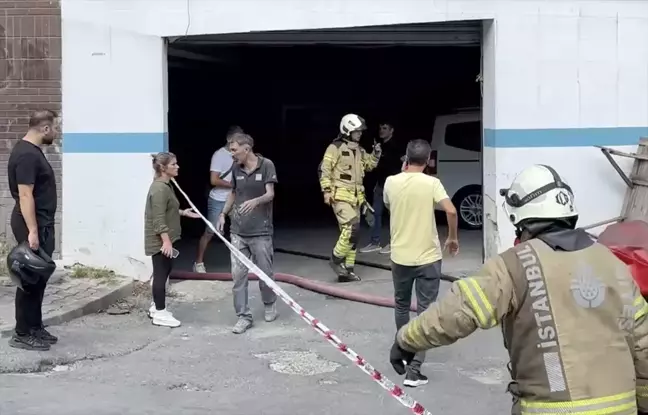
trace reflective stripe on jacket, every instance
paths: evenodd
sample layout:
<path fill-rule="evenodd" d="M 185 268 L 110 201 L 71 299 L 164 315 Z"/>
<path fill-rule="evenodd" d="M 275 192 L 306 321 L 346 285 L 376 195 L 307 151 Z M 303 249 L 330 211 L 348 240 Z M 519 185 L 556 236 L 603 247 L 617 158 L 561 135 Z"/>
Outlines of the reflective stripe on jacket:
<path fill-rule="evenodd" d="M 636 394 L 634 390 L 628 392 L 596 398 L 578 400 L 566 402 L 537 402 L 521 399 L 521 415 L 533 414 L 550 415 L 557 414 L 604 415 L 613 414 L 617 415 L 624 414 L 637 414 Z"/>
<path fill-rule="evenodd" d="M 587 248 L 571 252 L 555 251 L 542 241 L 535 239 L 521 244 L 488 261 L 476 276 L 455 282 L 446 296 L 400 330 L 397 336 L 399 343 L 404 349 L 416 352 L 453 343 L 479 329 L 488 329 L 500 324 L 511 363 L 511 383 L 508 388 L 514 396 L 513 414 L 635 414 L 638 409 L 648 413 L 648 305 L 641 295 L 627 267 L 605 247 L 596 243 Z"/>

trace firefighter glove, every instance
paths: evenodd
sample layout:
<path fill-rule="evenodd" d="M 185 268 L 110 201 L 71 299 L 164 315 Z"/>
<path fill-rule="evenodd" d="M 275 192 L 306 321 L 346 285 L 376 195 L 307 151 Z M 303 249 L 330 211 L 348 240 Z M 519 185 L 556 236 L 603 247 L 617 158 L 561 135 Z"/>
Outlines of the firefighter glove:
<path fill-rule="evenodd" d="M 406 365 L 409 365 L 413 359 L 416 354 L 405 350 L 400 347 L 397 340 L 395 340 L 390 352 L 390 362 L 397 374 L 401 375 L 405 374 L 406 370 Z"/>
<path fill-rule="evenodd" d="M 327 205 L 331 205 L 332 199 L 332 195 L 330 191 L 325 191 L 323 194 L 324 203 Z"/>

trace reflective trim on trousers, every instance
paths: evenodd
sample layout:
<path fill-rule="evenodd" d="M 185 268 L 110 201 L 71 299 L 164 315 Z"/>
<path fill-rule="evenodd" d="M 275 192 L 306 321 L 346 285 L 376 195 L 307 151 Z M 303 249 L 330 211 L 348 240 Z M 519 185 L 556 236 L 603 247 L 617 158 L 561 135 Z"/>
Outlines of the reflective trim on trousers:
<path fill-rule="evenodd" d="M 521 400 L 522 415 L 529 414 L 556 415 L 562 414 L 581 415 L 616 415 L 637 414 L 636 396 L 636 392 L 632 391 L 604 397 L 571 401 L 553 402 L 538 402 Z"/>
<path fill-rule="evenodd" d="M 640 398 L 644 398 L 642 399 L 648 398 L 648 385 L 638 385 L 637 388 L 637 397 Z"/>
<path fill-rule="evenodd" d="M 633 304 L 636 310 L 637 310 L 634 316 L 634 320 L 636 321 L 638 320 L 645 315 L 648 314 L 648 304 L 642 296 L 638 296 L 635 300 Z"/>
<path fill-rule="evenodd" d="M 479 324 L 482 329 L 486 329 L 494 327 L 497 323 L 494 314 L 494 309 L 483 291 L 477 282 L 474 279 L 468 278 L 458 281 L 457 283 L 462 292 L 466 296 L 473 311 L 476 315 L 479 321 Z"/>

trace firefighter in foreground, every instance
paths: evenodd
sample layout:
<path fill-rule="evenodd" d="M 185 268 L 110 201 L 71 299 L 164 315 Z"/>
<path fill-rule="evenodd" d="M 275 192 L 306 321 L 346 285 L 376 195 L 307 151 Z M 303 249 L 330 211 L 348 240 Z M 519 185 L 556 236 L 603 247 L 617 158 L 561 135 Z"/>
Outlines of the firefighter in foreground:
<path fill-rule="evenodd" d="M 398 331 L 389 359 L 397 373 L 402 374 L 416 352 L 451 344 L 479 329 L 489 329 L 501 324 L 506 349 L 510 357 L 509 369 L 512 381 L 507 388 L 513 396 L 513 414 L 648 414 L 648 307 L 627 267 L 606 247 L 593 241 L 585 231 L 575 228 L 578 215 L 573 203 L 573 191 L 550 166 L 534 165 L 522 171 L 509 188 L 499 192 L 505 198 L 504 209 L 515 227 L 518 244 L 487 262 L 476 276 L 455 282 L 446 296 Z"/>
<path fill-rule="evenodd" d="M 371 171 L 377 166 L 381 153 L 380 143 L 374 145 L 373 153 L 367 153 L 359 144 L 362 133 L 366 128 L 366 124 L 362 118 L 354 114 L 347 114 L 342 119 L 340 125 L 340 134 L 327 148 L 320 165 L 319 179 L 325 203 L 333 208 L 340 230 L 340 235 L 334 248 L 330 262 L 331 266 L 336 273 L 340 282 L 360 281 L 360 279 L 354 272 L 354 268 L 359 237 L 360 219 L 361 212 L 369 214 L 364 192 L 363 179 L 366 171 Z"/>

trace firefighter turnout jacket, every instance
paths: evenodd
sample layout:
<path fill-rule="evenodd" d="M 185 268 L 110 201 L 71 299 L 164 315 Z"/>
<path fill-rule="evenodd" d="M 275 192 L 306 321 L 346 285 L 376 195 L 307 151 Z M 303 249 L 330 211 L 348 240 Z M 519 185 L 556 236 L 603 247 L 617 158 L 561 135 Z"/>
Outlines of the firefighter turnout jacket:
<path fill-rule="evenodd" d="M 453 343 L 479 329 L 489 329 L 500 324 L 510 359 L 509 369 L 512 381 L 508 388 L 514 398 L 513 414 L 634 414 L 648 411 L 648 307 L 626 265 L 604 246 L 594 242 L 582 230 L 569 230 L 546 234 L 522 243 L 489 260 L 475 276 L 454 282 L 448 294 L 399 331 L 396 337 L 400 347 L 411 352 L 417 352 Z"/>
<path fill-rule="evenodd" d="M 356 142 L 350 141 L 343 138 L 338 138 L 327 147 L 320 166 L 319 177 L 320 185 L 323 192 L 330 192 L 333 200 L 347 202 L 355 206 L 363 204 L 365 200 L 363 181 L 365 172 L 373 170 L 378 164 L 379 158 L 373 153 L 368 153 Z"/>

